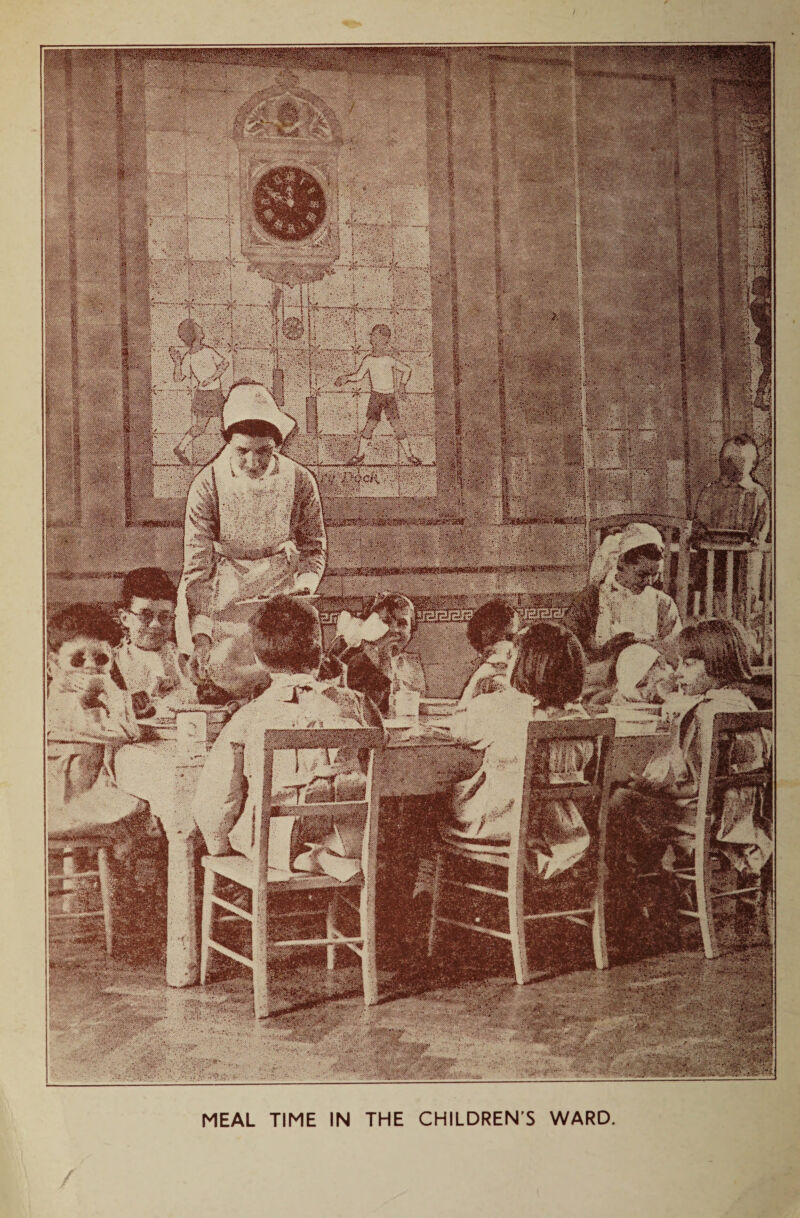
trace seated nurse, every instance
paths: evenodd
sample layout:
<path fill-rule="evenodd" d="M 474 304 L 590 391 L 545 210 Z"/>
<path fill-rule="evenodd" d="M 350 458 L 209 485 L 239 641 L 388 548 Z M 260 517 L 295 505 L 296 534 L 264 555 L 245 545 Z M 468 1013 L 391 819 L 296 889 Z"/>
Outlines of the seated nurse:
<path fill-rule="evenodd" d="M 661 534 L 653 525 L 632 522 L 619 533 L 604 538 L 590 565 L 589 584 L 576 596 L 562 623 L 578 637 L 587 659 L 586 685 L 589 690 L 609 684 L 616 659 L 623 648 L 635 642 L 647 642 L 658 648 L 681 632 L 681 622 L 676 604 L 669 595 L 654 585 L 660 581 L 664 556 L 664 544 Z"/>
<path fill-rule="evenodd" d="M 180 649 L 189 656 L 189 673 L 200 688 L 205 681 L 236 697 L 250 697 L 264 674 L 254 655 L 249 622 L 261 602 L 277 593 L 314 594 L 325 569 L 326 535 L 318 486 L 311 472 L 279 451 L 297 423 L 280 408 L 264 385 L 238 382 L 230 389 L 222 414 L 224 449 L 194 478 L 187 496 L 184 536 L 184 565 L 178 593 L 176 635 Z"/>

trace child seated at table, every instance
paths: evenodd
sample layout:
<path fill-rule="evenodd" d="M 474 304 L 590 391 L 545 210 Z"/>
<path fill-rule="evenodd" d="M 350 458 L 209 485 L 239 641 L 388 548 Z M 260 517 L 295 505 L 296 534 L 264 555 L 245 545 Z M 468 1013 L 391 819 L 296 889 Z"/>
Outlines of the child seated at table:
<path fill-rule="evenodd" d="M 406 649 L 416 628 L 416 611 L 413 602 L 405 595 L 393 593 L 378 593 L 368 606 L 364 615 L 366 621 L 374 614 L 389 628 L 381 637 L 372 641 L 364 640 L 354 645 L 348 645 L 346 640 L 340 637 L 335 640 L 329 653 L 346 665 L 348 687 L 366 695 L 385 716 L 389 714 L 392 693 L 400 689 L 414 690 L 424 696 L 425 690 L 424 672 L 418 656 L 406 654 Z"/>
<path fill-rule="evenodd" d="M 573 633 L 557 623 L 540 622 L 527 627 L 517 638 L 509 687 L 498 692 L 478 695 L 453 720 L 453 736 L 484 752 L 483 762 L 475 777 L 456 784 L 453 797 L 453 822 L 441 827 L 443 837 L 507 844 L 519 808 L 529 722 L 540 720 L 586 719 L 588 713 L 577 703 L 582 693 L 585 666 L 582 648 Z M 532 823 L 527 846 L 527 868 L 542 879 L 552 878 L 577 863 L 591 844 L 588 831 L 574 800 L 547 801 L 536 823 Z M 575 782 L 583 780 L 583 771 L 594 751 L 592 742 L 563 740 L 550 743 L 548 772 L 551 781 Z"/>
<path fill-rule="evenodd" d="M 118 788 L 113 773 L 114 751 L 125 742 L 137 739 L 139 732 L 129 696 L 113 679 L 114 648 L 119 640 L 119 628 L 109 614 L 94 605 L 75 604 L 53 613 L 47 627 L 49 688 L 47 698 L 47 826 L 49 835 L 67 836 L 98 835 L 106 839 L 117 867 L 133 868 L 137 847 L 151 836 L 146 804 Z M 79 853 L 73 860 L 79 872 L 89 866 Z"/>
<path fill-rule="evenodd" d="M 592 709 L 608 705 L 644 704 L 651 705 L 662 704 L 676 689 L 674 670 L 665 657 L 653 646 L 643 643 L 634 643 L 623 649 L 617 658 L 612 685 L 599 691 L 586 703 Z"/>
<path fill-rule="evenodd" d="M 145 566 L 131 571 L 124 577 L 118 614 L 127 637 L 117 650 L 116 662 L 127 689 L 132 695 L 134 708 L 140 718 L 157 715 L 178 705 L 197 702 L 197 692 L 187 673 L 186 662 L 172 638 L 175 618 L 177 593 L 175 585 L 163 569 Z"/>
<path fill-rule="evenodd" d="M 678 638 L 680 658 L 676 681 L 683 697 L 680 712 L 673 717 L 668 739 L 637 780 L 613 793 L 609 815 L 609 831 L 615 886 L 630 894 L 637 875 L 656 869 L 673 870 L 677 858 L 684 859 L 693 851 L 697 803 L 702 761 L 716 713 L 754 711 L 754 704 L 737 686 L 751 677 L 746 644 L 737 622 L 710 618 L 685 627 Z M 745 787 L 726 791 L 715 822 L 714 834 L 731 863 L 742 873 L 758 874 L 772 853 L 772 843 L 758 814 L 757 791 Z M 733 762 L 740 773 L 762 767 L 770 747 L 769 733 L 757 730 L 740 733 L 736 738 Z M 668 893 L 672 908 L 676 907 L 678 895 L 674 885 Z"/>
<path fill-rule="evenodd" d="M 462 691 L 460 704 L 465 705 L 476 696 L 483 693 L 496 692 L 508 686 L 514 646 L 513 641 L 520 628 L 520 619 L 516 609 L 501 599 L 492 599 L 475 610 L 467 626 L 467 640 L 480 657 L 478 665 Z"/>
<path fill-rule="evenodd" d="M 271 675 L 271 683 L 265 692 L 235 713 L 212 746 L 201 774 L 193 804 L 193 814 L 211 854 L 235 852 L 252 857 L 256 790 L 252 785 L 265 728 L 332 728 L 377 726 L 381 718 L 365 697 L 353 690 L 324 684 L 317 679 L 322 657 L 322 631 L 316 608 L 294 597 L 278 595 L 266 602 L 251 624 L 254 651 Z M 308 802 L 363 798 L 366 783 L 357 757 L 342 749 L 334 758 L 325 749 L 282 750 L 274 755 L 273 794 L 274 802 Z M 361 829 L 344 821 L 321 843 L 312 846 L 296 833 L 289 857 L 270 857 L 272 866 L 327 872 L 343 880 L 357 873 L 360 867 Z M 273 821 L 270 841 L 271 851 L 279 849 L 278 832 Z M 305 845 L 309 849 L 297 857 L 294 850 Z"/>

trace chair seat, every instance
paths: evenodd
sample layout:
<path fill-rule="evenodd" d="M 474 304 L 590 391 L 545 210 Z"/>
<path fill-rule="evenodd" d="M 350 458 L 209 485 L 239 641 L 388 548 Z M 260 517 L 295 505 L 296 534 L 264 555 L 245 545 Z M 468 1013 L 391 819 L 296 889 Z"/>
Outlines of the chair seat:
<path fill-rule="evenodd" d="M 267 877 L 269 885 L 276 884 L 287 890 L 310 890 L 322 888 L 360 888 L 362 883 L 362 877 L 360 873 L 348 881 L 341 881 L 327 874 L 312 874 L 269 868 Z M 256 870 L 253 860 L 241 855 L 226 855 L 222 856 L 203 856 L 202 866 L 252 891 L 256 881 Z"/>

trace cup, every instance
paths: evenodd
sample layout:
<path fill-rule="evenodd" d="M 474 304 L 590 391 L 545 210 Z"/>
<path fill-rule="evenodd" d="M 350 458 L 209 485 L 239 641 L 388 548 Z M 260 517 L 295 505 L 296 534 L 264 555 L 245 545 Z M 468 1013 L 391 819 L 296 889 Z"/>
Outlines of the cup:
<path fill-rule="evenodd" d="M 393 695 L 392 715 L 395 719 L 419 719 L 420 697 L 419 691 L 406 688 L 398 688 Z"/>

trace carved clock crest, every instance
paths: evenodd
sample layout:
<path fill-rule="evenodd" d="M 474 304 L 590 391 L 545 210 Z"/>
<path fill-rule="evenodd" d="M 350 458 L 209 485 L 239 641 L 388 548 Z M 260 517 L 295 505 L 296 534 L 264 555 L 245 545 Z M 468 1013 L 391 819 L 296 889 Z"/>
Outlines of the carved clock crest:
<path fill-rule="evenodd" d="M 292 73 L 280 73 L 275 86 L 257 93 L 238 111 L 233 132 L 239 150 L 241 229 L 242 250 L 252 269 L 271 281 L 292 285 L 318 280 L 332 270 L 339 253 L 338 208 L 338 162 L 341 145 L 341 129 L 334 113 L 320 97 L 297 87 L 299 82 Z"/>

